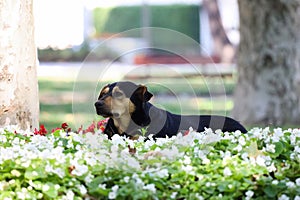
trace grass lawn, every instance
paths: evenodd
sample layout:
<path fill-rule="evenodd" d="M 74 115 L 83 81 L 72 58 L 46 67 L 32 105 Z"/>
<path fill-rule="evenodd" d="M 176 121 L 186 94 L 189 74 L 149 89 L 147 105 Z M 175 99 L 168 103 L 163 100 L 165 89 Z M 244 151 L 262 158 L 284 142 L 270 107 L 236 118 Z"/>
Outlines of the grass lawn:
<path fill-rule="evenodd" d="M 150 92 L 154 94 L 154 98 L 150 101 L 159 107 L 164 108 L 174 113 L 191 114 L 217 114 L 228 115 L 233 107 L 233 102 L 231 96 L 234 89 L 234 80 L 228 80 L 223 83 L 218 80 L 213 79 L 204 81 L 200 79 L 193 78 L 188 80 L 163 79 L 155 80 L 134 80 L 138 83 L 142 82 L 146 83 Z M 74 88 L 73 81 L 65 81 L 46 78 L 41 78 L 39 82 L 40 108 L 40 124 L 44 124 L 48 130 L 60 126 L 61 123 L 66 122 L 74 129 L 77 129 L 81 124 L 85 127 L 90 124 L 93 120 L 98 120 L 102 118 L 96 116 L 93 104 L 96 99 L 100 89 L 103 86 L 108 83 L 103 83 L 99 84 L 92 82 L 77 82 Z"/>

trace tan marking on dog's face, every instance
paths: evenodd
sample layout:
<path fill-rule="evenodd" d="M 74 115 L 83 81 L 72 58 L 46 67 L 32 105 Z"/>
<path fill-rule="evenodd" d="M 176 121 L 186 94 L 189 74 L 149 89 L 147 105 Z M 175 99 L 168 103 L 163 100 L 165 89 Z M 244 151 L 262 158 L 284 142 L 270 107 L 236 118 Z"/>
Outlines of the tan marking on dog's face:
<path fill-rule="evenodd" d="M 98 99 L 99 99 L 109 92 L 109 88 L 108 85 L 104 87 L 101 91 Z"/>
<path fill-rule="evenodd" d="M 110 111 L 113 115 L 112 118 L 114 121 L 114 123 L 120 133 L 124 132 L 126 131 L 131 119 L 131 114 L 135 109 L 135 105 L 131 102 L 129 98 L 125 96 L 124 92 L 117 86 L 113 88 L 111 95 L 109 95 L 103 99 L 105 105 Z M 100 94 L 99 98 L 103 97 L 103 96 L 109 92 L 109 87 L 105 88 L 104 87 Z"/>
<path fill-rule="evenodd" d="M 112 92 L 112 96 L 111 109 L 112 113 L 116 114 L 120 117 L 124 115 L 130 115 L 135 109 L 135 105 L 131 102 L 129 98 L 125 96 L 124 92 L 117 86 L 113 88 Z"/>

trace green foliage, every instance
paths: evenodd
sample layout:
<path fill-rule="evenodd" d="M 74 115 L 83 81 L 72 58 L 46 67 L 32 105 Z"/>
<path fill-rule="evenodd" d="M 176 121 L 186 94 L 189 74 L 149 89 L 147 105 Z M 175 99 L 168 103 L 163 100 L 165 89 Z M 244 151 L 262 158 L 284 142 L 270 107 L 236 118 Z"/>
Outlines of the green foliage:
<path fill-rule="evenodd" d="M 213 132 L 209 129 L 202 134 L 189 129 L 186 136 L 179 135 L 175 137 L 154 140 L 150 137 L 146 142 L 142 136 L 137 140 L 132 140 L 116 135 L 110 141 L 102 132 L 80 134 L 58 130 L 53 133 L 43 136 L 34 134 L 29 131 L 20 130 L 17 126 L 10 126 L 0 129 L 0 199 L 87 199 L 219 199 L 300 199 L 300 148 L 300 129 L 283 130 L 279 129 L 274 130 L 254 128 L 246 134 L 242 134 L 238 131 L 231 133 Z"/>
<path fill-rule="evenodd" d="M 69 48 L 61 50 L 59 49 L 48 48 L 44 49 L 38 49 L 38 57 L 40 61 L 48 62 L 53 61 L 83 61 L 90 51 L 87 41 L 82 44 L 82 45 L 78 47 L 78 49 Z"/>
<path fill-rule="evenodd" d="M 174 30 L 187 35 L 192 38 L 196 41 L 199 41 L 199 6 L 195 5 L 164 5 L 162 6 L 149 6 L 150 11 L 151 15 L 151 22 L 150 26 L 155 27 L 160 27 Z M 120 7 L 108 8 L 96 8 L 93 13 L 94 17 L 94 26 L 95 26 L 97 35 L 100 35 L 104 33 L 118 33 L 132 29 L 142 27 L 142 6 L 118 6 Z M 152 37 L 156 40 L 153 42 L 170 42 L 170 38 L 167 34 L 159 37 Z M 175 45 L 181 41 L 171 40 Z M 141 33 L 137 33 L 129 36 L 140 36 Z"/>

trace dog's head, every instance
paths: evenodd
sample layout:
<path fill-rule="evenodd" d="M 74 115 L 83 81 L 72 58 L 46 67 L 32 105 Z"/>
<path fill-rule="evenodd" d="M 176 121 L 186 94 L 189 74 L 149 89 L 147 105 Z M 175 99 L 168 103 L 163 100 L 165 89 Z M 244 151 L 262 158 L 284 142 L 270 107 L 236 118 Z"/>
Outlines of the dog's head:
<path fill-rule="evenodd" d="M 146 86 L 142 85 L 137 85 L 131 82 L 117 82 L 110 84 L 106 85 L 101 91 L 97 101 L 95 103 L 96 110 L 97 114 L 103 116 L 103 117 L 120 118 L 125 115 L 127 116 L 132 113 L 145 102 L 149 101 L 153 95 L 148 91 Z"/>

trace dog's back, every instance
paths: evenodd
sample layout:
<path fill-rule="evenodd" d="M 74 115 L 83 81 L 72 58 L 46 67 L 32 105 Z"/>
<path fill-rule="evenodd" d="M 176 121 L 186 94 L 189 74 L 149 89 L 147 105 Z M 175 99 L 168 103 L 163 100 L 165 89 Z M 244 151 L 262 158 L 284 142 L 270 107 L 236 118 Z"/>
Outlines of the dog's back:
<path fill-rule="evenodd" d="M 154 137 L 165 137 L 166 135 L 170 137 L 177 134 L 180 131 L 188 130 L 191 126 L 195 130 L 199 132 L 203 132 L 206 128 L 210 128 L 215 131 L 219 129 L 225 132 L 231 132 L 239 130 L 243 133 L 247 133 L 247 130 L 237 121 L 229 117 L 214 115 L 180 115 L 174 114 L 164 110 L 158 108 L 149 103 L 148 104 L 148 110 L 151 121 L 148 127 L 148 133 L 154 135 Z"/>

